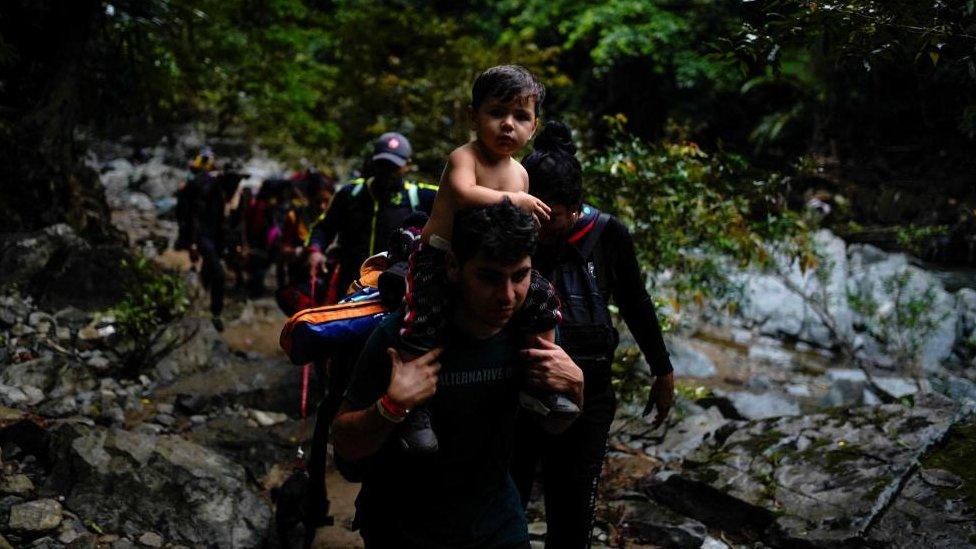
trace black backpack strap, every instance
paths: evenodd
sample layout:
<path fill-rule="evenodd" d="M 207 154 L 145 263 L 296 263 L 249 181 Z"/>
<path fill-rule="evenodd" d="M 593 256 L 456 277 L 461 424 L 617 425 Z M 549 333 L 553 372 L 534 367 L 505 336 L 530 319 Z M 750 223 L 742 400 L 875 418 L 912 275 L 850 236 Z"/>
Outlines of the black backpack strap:
<path fill-rule="evenodd" d="M 580 255 L 585 259 L 589 258 L 599 239 L 602 233 L 609 221 L 611 216 L 605 212 L 600 212 L 593 228 L 584 240 L 579 249 Z"/>

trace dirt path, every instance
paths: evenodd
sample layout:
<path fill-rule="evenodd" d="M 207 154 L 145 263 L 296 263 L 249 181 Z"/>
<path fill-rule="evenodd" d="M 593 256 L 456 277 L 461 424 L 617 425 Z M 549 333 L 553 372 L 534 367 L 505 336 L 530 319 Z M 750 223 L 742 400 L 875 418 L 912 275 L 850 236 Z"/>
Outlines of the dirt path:
<path fill-rule="evenodd" d="M 252 352 L 271 357 L 285 357 L 278 343 L 278 337 L 286 318 L 277 308 L 272 300 L 266 298 L 261 300 L 242 303 L 228 300 L 226 319 L 231 319 L 222 337 L 232 349 L 247 352 Z M 323 527 L 317 530 L 314 547 L 319 549 L 362 548 L 363 544 L 359 534 L 350 530 L 354 514 L 354 502 L 359 490 L 359 485 L 345 481 L 331 463 L 331 446 L 326 481 L 328 494 L 335 523 L 333 526 Z M 309 433 L 314 428 L 309 425 Z"/>

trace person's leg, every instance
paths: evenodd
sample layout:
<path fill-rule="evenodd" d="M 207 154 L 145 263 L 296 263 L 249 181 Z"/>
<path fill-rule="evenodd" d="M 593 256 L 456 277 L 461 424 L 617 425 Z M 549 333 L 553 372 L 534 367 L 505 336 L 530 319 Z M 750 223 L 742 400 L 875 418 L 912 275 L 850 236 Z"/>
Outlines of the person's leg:
<path fill-rule="evenodd" d="M 539 337 L 550 342 L 555 341 L 554 330 L 561 320 L 561 316 L 559 298 L 552 284 L 533 269 L 532 277 L 525 301 L 519 312 L 513 320 L 515 326 L 524 334 L 527 348 L 533 346 L 535 338 Z M 540 426 L 549 434 L 559 434 L 566 430 L 580 412 L 579 407 L 567 396 L 536 388 L 527 388 L 520 394 L 520 401 L 523 407 L 535 413 Z"/>
<path fill-rule="evenodd" d="M 602 414 L 597 418 L 583 414 L 566 433 L 553 438 L 554 442 L 543 451 L 543 470 L 547 526 L 546 547 L 552 549 L 576 549 L 589 547 L 595 509 L 597 487 L 606 453 L 608 436 L 612 415 L 612 411 L 609 418 Z"/>
<path fill-rule="evenodd" d="M 210 311 L 213 317 L 215 327 L 221 332 L 223 326 L 220 317 L 222 313 L 224 297 L 225 279 L 225 274 L 218 251 L 213 241 L 207 238 L 201 238 L 198 244 L 198 248 L 203 263 L 202 276 L 205 284 L 208 288 L 210 293 Z"/>
<path fill-rule="evenodd" d="M 510 474 L 519 493 L 523 507 L 527 507 L 531 494 L 540 458 L 540 450 L 547 442 L 547 436 L 535 424 L 522 414 L 517 420 L 514 447 L 510 469 Z"/>
<path fill-rule="evenodd" d="M 448 298 L 446 291 L 448 284 L 446 272 L 446 250 L 422 243 L 410 258 L 405 297 L 405 316 L 400 332 L 399 350 L 405 360 L 422 355 L 439 345 L 447 311 Z M 399 441 L 402 449 L 410 453 L 420 454 L 436 452 L 438 448 L 438 441 L 431 427 L 430 412 L 426 406 L 421 406 L 411 412 L 400 428 Z"/>

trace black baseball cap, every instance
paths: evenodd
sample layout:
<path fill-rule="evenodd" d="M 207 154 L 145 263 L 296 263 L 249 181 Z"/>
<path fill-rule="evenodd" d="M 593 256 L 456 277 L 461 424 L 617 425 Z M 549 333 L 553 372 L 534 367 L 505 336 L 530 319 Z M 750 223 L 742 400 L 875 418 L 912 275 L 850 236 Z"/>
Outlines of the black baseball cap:
<path fill-rule="evenodd" d="M 392 162 L 399 167 L 406 165 L 412 154 L 412 148 L 410 142 L 402 134 L 394 132 L 388 132 L 380 136 L 374 144 L 374 153 L 371 160 L 383 159 Z"/>

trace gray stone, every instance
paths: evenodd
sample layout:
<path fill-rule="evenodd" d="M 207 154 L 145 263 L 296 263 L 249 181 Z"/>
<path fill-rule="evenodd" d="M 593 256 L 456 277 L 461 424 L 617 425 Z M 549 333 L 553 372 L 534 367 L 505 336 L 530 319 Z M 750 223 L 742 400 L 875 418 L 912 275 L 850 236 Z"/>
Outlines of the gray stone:
<path fill-rule="evenodd" d="M 749 359 L 763 362 L 779 366 L 789 366 L 793 360 L 793 355 L 784 349 L 777 347 L 760 345 L 756 345 L 750 347 L 747 353 Z"/>
<path fill-rule="evenodd" d="M 873 527 L 869 529 L 865 537 L 875 544 L 896 549 L 933 548 L 951 548 L 972 547 L 976 538 L 976 514 L 963 500 L 962 494 L 957 492 L 952 496 L 954 489 L 943 485 L 934 486 L 926 480 L 925 469 L 919 474 L 913 475 Z"/>
<path fill-rule="evenodd" d="M 662 547 L 675 548 L 697 549 L 702 546 L 707 535 L 707 528 L 699 521 L 682 516 L 652 501 L 627 501 L 621 520 L 621 531 L 629 539 L 641 544 L 651 544 Z"/>
<path fill-rule="evenodd" d="M 732 392 L 727 397 L 741 416 L 747 419 L 759 419 L 800 414 L 800 410 L 797 404 L 791 397 L 772 392 L 758 394 L 747 392 Z"/>
<path fill-rule="evenodd" d="M 258 410 L 250 410 L 249 414 L 261 427 L 268 427 L 282 423 L 288 420 L 288 416 L 282 413 L 270 412 Z"/>
<path fill-rule="evenodd" d="M 826 395 L 820 400 L 820 407 L 830 407 L 851 406 L 861 404 L 866 388 L 866 381 L 862 381 L 846 378 L 840 378 L 833 381 Z"/>
<path fill-rule="evenodd" d="M 852 315 L 847 303 L 847 282 L 848 260 L 844 241 L 826 230 L 821 230 L 813 235 L 814 248 L 820 259 L 820 264 L 817 269 L 802 270 L 800 265 L 779 254 L 773 256 L 778 274 L 746 274 L 741 277 L 744 283 L 745 293 L 741 315 L 759 328 L 763 334 L 778 336 L 792 336 L 824 348 L 831 347 L 835 342 L 835 336 L 803 296 L 821 302 L 835 322 L 842 338 L 848 338 L 852 332 Z"/>
<path fill-rule="evenodd" d="M 892 502 L 907 476 L 913 473 L 917 460 L 944 437 L 958 417 L 954 403 L 945 398 L 922 395 L 913 408 L 892 404 L 819 414 L 763 420 L 747 423 L 721 437 L 711 438 L 686 459 L 682 473 L 660 473 L 645 480 L 643 490 L 660 503 L 719 530 L 757 535 L 777 546 L 862 546 L 875 535 L 868 529 Z M 913 522 L 901 519 L 906 526 Z"/>
<path fill-rule="evenodd" d="M 933 390 L 945 395 L 954 400 L 961 403 L 976 403 L 976 383 L 965 378 L 950 375 L 943 377 L 930 377 L 929 382 Z"/>
<path fill-rule="evenodd" d="M 674 426 L 667 430 L 663 442 L 648 446 L 648 454 L 652 455 L 663 461 L 668 461 L 683 458 L 698 448 L 704 439 L 729 422 L 716 407 L 710 407 L 700 414 L 684 418 Z"/>
<path fill-rule="evenodd" d="M 152 547 L 162 547 L 164 543 L 163 539 L 160 535 L 153 532 L 147 532 L 138 538 L 139 543 L 145 546 Z"/>
<path fill-rule="evenodd" d="M 910 378 L 894 377 L 874 377 L 873 380 L 875 386 L 889 396 L 896 399 L 915 394 L 918 392 L 918 386 L 915 380 Z"/>
<path fill-rule="evenodd" d="M 832 369 L 827 371 L 826 376 L 829 381 L 846 380 L 858 382 L 867 382 L 867 377 L 864 371 L 859 369 Z"/>
<path fill-rule="evenodd" d="M 950 356 L 956 340 L 958 315 L 956 299 L 945 291 L 941 282 L 933 275 L 909 264 L 904 254 L 891 254 L 882 260 L 866 264 L 860 269 L 855 269 L 853 263 L 847 291 L 864 299 L 871 299 L 877 306 L 877 313 L 869 315 L 856 314 L 856 323 L 865 326 L 870 336 L 880 341 L 898 342 L 903 341 L 917 341 L 919 349 L 917 358 L 923 367 L 929 370 L 937 368 L 941 362 Z M 918 334 L 916 327 L 898 326 L 896 315 L 898 307 L 904 307 L 911 301 L 931 293 L 926 304 L 927 308 L 922 314 L 923 320 L 934 322 L 935 326 L 928 334 Z M 891 281 L 900 276 L 908 277 L 902 290 L 892 287 Z M 886 351 L 890 355 L 901 352 L 893 342 Z M 883 318 L 893 319 L 883 325 Z"/>
<path fill-rule="evenodd" d="M 33 493 L 35 488 L 33 483 L 27 475 L 19 474 L 13 474 L 0 477 L 0 494 L 11 494 L 23 497 L 26 497 Z"/>
<path fill-rule="evenodd" d="M 806 398 L 812 396 L 812 394 L 809 386 L 804 384 L 789 384 L 784 387 L 787 394 L 794 397 Z"/>
<path fill-rule="evenodd" d="M 62 507 L 58 501 L 51 499 L 42 499 L 11 506 L 8 525 L 11 530 L 35 533 L 48 531 L 56 528 L 60 525 L 62 518 Z"/>
<path fill-rule="evenodd" d="M 0 239 L 0 279 L 7 283 L 25 287 L 38 275 L 51 270 L 48 266 L 49 262 L 70 250 L 90 250 L 88 243 L 79 237 L 68 224 L 58 224 L 33 233 L 5 235 Z"/>
<path fill-rule="evenodd" d="M 80 515 L 92 520 L 108 531 L 119 531 L 126 525 L 145 531 L 154 531 L 168 539 L 181 543 L 237 547 L 260 546 L 272 514 L 269 507 L 249 484 L 243 468 L 217 453 L 177 436 L 154 436 L 116 429 L 81 431 L 79 436 L 60 430 L 54 437 L 67 443 L 59 450 L 65 455 L 57 461 L 49 483 L 55 486 L 64 486 L 68 497 L 66 505 Z"/>
<path fill-rule="evenodd" d="M 667 347 L 675 375 L 682 377 L 697 377 L 701 378 L 714 376 L 717 371 L 715 363 L 703 353 L 691 346 L 690 342 L 682 338 L 670 337 L 667 342 Z"/>

